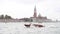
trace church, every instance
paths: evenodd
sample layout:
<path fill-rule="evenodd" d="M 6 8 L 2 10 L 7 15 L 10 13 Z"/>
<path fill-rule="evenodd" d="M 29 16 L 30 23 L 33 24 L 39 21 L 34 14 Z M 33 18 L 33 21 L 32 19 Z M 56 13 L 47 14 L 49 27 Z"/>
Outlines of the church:
<path fill-rule="evenodd" d="M 34 8 L 34 13 L 32 17 L 28 18 L 21 18 L 20 21 L 29 22 L 48 22 L 52 20 L 50 19 L 49 19 L 46 17 L 41 16 L 40 13 L 37 17 L 37 13 L 36 6 Z"/>
<path fill-rule="evenodd" d="M 34 12 L 33 17 L 30 17 L 30 20 L 31 18 L 33 22 L 47 22 L 48 20 L 48 22 L 52 20 L 50 19 L 49 19 L 46 17 L 41 16 L 40 13 L 38 16 L 37 14 L 36 5 L 34 8 Z"/>

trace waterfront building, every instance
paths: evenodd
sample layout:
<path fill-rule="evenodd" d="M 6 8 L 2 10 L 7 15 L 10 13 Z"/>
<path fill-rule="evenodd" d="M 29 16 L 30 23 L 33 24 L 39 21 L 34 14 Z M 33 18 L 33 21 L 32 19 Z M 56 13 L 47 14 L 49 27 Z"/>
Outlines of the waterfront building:
<path fill-rule="evenodd" d="M 33 22 L 45 22 L 49 21 L 48 22 L 52 20 L 50 19 L 49 19 L 46 17 L 41 16 L 40 12 L 38 16 L 37 15 L 36 5 L 34 8 L 34 12 L 33 17 L 30 17 L 30 20 L 31 18 Z"/>
<path fill-rule="evenodd" d="M 34 8 L 34 13 L 32 17 L 28 18 L 21 18 L 20 21 L 27 22 L 51 22 L 53 20 L 46 18 L 48 17 L 46 17 L 41 16 L 40 12 L 38 16 L 37 15 L 36 5 Z"/>

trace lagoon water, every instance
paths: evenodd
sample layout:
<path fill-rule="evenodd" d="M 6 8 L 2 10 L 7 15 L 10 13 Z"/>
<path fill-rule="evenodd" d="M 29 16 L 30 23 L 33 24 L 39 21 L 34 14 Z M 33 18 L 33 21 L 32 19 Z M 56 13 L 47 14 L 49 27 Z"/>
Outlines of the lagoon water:
<path fill-rule="evenodd" d="M 27 28 L 23 25 L 26 23 L 21 22 L 17 23 L 19 22 L 14 23 L 11 22 L 7 23 L 0 23 L 0 34 L 60 34 L 60 23 L 59 22 L 53 23 L 39 23 L 45 26 L 44 27 L 40 27 L 42 28 L 32 26 L 29 28 Z M 32 24 L 34 24 L 33 22 Z"/>

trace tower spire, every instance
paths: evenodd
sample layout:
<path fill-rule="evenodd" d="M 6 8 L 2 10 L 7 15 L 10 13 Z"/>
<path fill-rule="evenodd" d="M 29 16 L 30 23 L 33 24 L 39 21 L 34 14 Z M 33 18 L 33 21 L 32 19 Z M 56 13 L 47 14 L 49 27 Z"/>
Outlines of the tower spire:
<path fill-rule="evenodd" d="M 37 17 L 36 6 L 34 8 L 34 15 L 32 16 Z"/>

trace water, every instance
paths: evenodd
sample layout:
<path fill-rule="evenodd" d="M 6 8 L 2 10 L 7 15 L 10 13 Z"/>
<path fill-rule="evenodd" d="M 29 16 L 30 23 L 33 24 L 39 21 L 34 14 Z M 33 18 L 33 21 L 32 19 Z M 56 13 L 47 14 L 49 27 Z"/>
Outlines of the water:
<path fill-rule="evenodd" d="M 45 26 L 41 28 L 40 28 L 32 26 L 29 28 L 27 28 L 23 25 L 25 24 L 21 22 L 19 23 L 0 23 L 0 34 L 60 34 L 60 23 L 39 23 L 43 25 Z"/>

